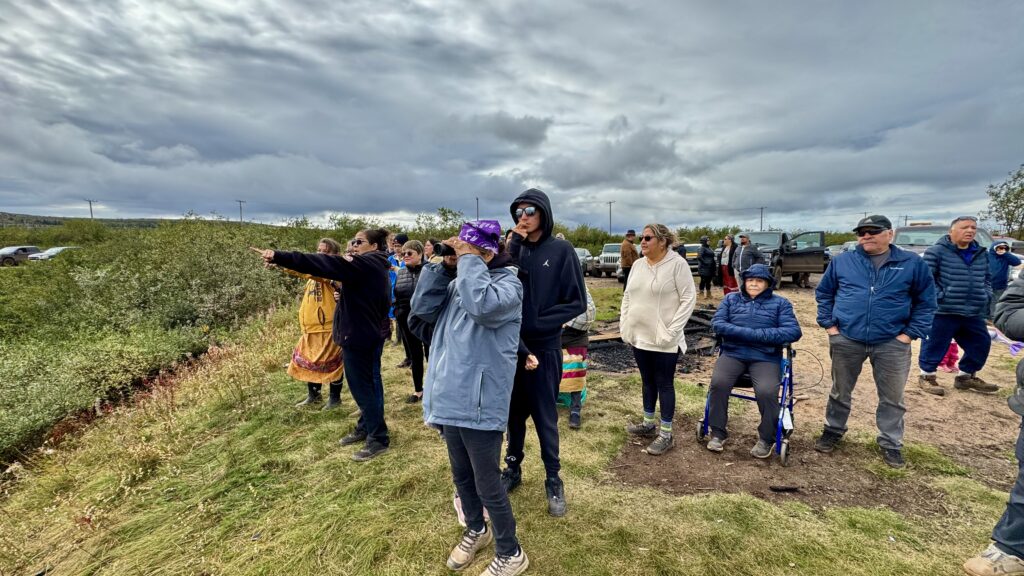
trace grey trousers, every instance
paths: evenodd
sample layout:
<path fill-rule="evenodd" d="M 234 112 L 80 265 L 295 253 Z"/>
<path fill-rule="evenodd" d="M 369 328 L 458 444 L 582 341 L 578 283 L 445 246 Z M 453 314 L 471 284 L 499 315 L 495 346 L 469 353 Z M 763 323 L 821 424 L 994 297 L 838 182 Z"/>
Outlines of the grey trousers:
<path fill-rule="evenodd" d="M 779 412 L 779 390 L 781 378 L 781 369 L 779 361 L 745 361 L 722 354 L 716 362 L 710 383 L 709 400 L 709 425 L 712 431 L 712 435 L 724 440 L 727 436 L 728 409 L 730 394 L 738 379 L 745 373 L 749 373 L 761 418 L 758 430 L 759 439 L 771 444 L 775 443 Z"/>
<path fill-rule="evenodd" d="M 851 409 L 852 394 L 865 361 L 870 360 L 878 396 L 878 405 L 876 411 L 876 422 L 879 432 L 877 440 L 880 447 L 888 449 L 901 449 L 904 430 L 904 390 L 909 372 L 911 356 L 911 346 L 895 339 L 875 344 L 867 344 L 849 339 L 840 334 L 829 336 L 830 356 L 832 360 L 832 377 L 833 383 L 826 409 L 824 430 L 841 436 L 848 430 L 846 425 Z"/>

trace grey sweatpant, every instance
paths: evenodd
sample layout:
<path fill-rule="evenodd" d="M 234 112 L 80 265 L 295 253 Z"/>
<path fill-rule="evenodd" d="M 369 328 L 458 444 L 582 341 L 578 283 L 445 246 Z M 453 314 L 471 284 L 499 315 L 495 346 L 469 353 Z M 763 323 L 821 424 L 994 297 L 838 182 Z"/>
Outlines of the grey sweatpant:
<path fill-rule="evenodd" d="M 833 383 L 826 409 L 825 430 L 840 435 L 847 431 L 846 425 L 851 409 L 852 393 L 859 377 L 865 360 L 870 360 L 878 396 L 878 405 L 876 411 L 876 422 L 879 432 L 877 440 L 880 447 L 890 449 L 901 449 L 904 429 L 904 390 L 909 372 L 911 356 L 911 346 L 895 339 L 875 344 L 867 344 L 852 340 L 840 334 L 829 336 L 830 356 L 832 360 L 832 377 Z"/>

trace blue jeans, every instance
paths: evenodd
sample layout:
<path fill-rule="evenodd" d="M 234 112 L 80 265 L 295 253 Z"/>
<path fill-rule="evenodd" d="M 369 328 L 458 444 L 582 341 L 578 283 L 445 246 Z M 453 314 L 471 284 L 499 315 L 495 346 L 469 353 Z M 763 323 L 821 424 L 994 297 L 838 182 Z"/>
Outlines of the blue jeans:
<path fill-rule="evenodd" d="M 484 529 L 483 507 L 487 509 L 491 520 L 497 555 L 514 555 L 520 546 L 516 537 L 516 524 L 507 494 L 501 482 L 500 457 L 504 432 L 479 430 L 449 425 L 444 425 L 443 430 L 452 470 L 453 481 L 459 495 L 468 528 L 478 532 Z"/>
<path fill-rule="evenodd" d="M 973 374 L 984 367 L 991 348 L 991 340 L 984 317 L 972 317 L 948 314 L 935 314 L 929 339 L 922 340 L 919 358 L 919 368 L 925 372 L 934 372 L 946 353 L 953 338 L 964 351 L 964 357 L 959 363 L 959 367 L 962 372 Z"/>
<path fill-rule="evenodd" d="M 356 430 L 367 434 L 367 444 L 375 442 L 387 447 L 390 442 L 388 430 L 384 416 L 384 394 L 381 375 L 381 358 L 383 343 L 371 348 L 363 348 L 347 347 L 343 348 L 345 371 L 353 398 L 361 411 L 361 415 L 357 423 Z"/>
<path fill-rule="evenodd" d="M 1009 495 L 1009 500 L 1003 515 L 994 528 L 992 536 L 996 546 L 1005 553 L 1010 554 L 1019 558 L 1024 558 L 1024 473 L 1024 421 L 1016 443 L 1015 454 L 1018 461 L 1018 474 Z"/>

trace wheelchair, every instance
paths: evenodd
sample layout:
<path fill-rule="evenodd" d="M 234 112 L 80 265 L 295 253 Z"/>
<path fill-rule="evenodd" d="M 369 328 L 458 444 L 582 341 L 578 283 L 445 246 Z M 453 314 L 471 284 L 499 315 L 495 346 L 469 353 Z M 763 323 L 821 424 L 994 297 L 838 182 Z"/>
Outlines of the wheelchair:
<path fill-rule="evenodd" d="M 774 450 L 778 456 L 783 467 L 788 466 L 790 453 L 789 448 L 789 438 L 794 429 L 793 410 L 794 403 L 793 364 L 795 352 L 790 344 L 783 348 L 783 355 L 780 360 L 781 376 L 779 397 L 780 412 L 776 433 Z M 710 428 L 708 423 L 710 408 L 710 386 L 705 400 L 704 417 L 697 423 L 696 436 L 698 442 L 702 443 L 706 441 Z M 751 393 L 740 393 L 735 390 L 741 388 L 752 389 L 753 385 L 749 375 L 745 373 L 737 381 L 729 396 L 756 402 L 756 397 Z"/>

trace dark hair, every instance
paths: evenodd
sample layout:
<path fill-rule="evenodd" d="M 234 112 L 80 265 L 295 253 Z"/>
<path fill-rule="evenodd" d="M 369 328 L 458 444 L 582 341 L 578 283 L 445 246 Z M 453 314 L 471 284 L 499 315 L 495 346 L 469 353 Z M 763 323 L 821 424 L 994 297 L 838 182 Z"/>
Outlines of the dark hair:
<path fill-rule="evenodd" d="M 321 239 L 320 239 L 318 244 L 324 244 L 328 246 L 328 253 L 334 255 L 339 255 L 342 251 L 342 247 L 340 243 L 335 240 L 331 238 L 326 237 Z"/>
<path fill-rule="evenodd" d="M 387 241 L 389 234 L 388 230 L 384 229 L 365 229 L 361 231 L 366 237 L 368 243 L 377 245 L 377 250 L 385 250 L 387 246 Z"/>

